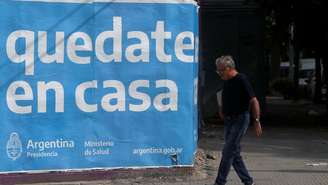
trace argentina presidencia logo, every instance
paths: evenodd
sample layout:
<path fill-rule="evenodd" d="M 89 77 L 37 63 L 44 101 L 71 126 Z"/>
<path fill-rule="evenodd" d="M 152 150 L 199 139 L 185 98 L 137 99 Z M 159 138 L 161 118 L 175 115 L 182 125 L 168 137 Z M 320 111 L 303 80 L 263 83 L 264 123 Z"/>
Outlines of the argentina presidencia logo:
<path fill-rule="evenodd" d="M 6 148 L 7 152 L 7 156 L 14 161 L 20 157 L 22 153 L 22 144 L 18 133 L 14 132 L 13 131 L 10 135 L 9 140 L 7 142 Z"/>

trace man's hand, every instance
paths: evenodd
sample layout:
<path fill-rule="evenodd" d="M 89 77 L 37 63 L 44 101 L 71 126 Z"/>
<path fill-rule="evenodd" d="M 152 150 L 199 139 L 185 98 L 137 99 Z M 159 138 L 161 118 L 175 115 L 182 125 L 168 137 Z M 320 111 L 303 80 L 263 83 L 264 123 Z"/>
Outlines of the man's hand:
<path fill-rule="evenodd" d="M 256 97 L 253 97 L 250 101 L 251 108 L 252 114 L 254 119 L 255 117 L 254 124 L 254 125 L 256 136 L 260 137 L 262 134 L 262 130 L 260 122 L 260 110 L 259 103 Z"/>
<path fill-rule="evenodd" d="M 262 135 L 262 130 L 261 123 L 258 121 L 254 121 L 254 125 L 255 131 L 256 136 L 259 137 Z"/>

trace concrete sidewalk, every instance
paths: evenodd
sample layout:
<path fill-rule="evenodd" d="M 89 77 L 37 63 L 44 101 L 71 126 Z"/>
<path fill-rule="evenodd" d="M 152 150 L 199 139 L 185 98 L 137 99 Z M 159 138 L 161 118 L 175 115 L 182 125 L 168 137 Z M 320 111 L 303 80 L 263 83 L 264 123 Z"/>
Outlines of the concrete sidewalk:
<path fill-rule="evenodd" d="M 264 128 L 264 134 L 262 138 L 256 138 L 250 129 L 243 141 L 244 158 L 251 174 L 254 178 L 257 185 L 328 185 L 328 130 L 316 128 L 314 129 L 302 129 L 282 127 L 278 128 L 272 128 Z M 230 175 L 228 184 L 241 184 L 236 174 L 233 171 Z M 207 148 L 206 152 L 212 153 L 217 159 L 220 158 L 219 153 L 215 148 Z M 207 159 L 206 164 L 217 169 L 218 167 L 219 160 L 210 161 Z M 214 179 L 216 174 L 216 170 L 207 170 L 207 172 L 211 172 L 209 178 Z M 216 142 L 219 138 L 213 138 L 201 140 L 203 142 Z M 218 133 L 222 135 L 222 129 L 218 128 L 212 129 L 209 130 L 219 130 Z M 222 149 L 222 141 L 217 148 Z M 213 143 L 209 145 L 216 145 Z M 213 135 L 217 133 L 212 133 Z"/>
<path fill-rule="evenodd" d="M 256 138 L 251 127 L 242 142 L 243 148 L 243 156 L 250 172 L 254 178 L 257 185 L 328 185 L 328 129 L 320 128 L 305 128 L 271 127 L 264 127 L 264 135 L 260 138 Z M 176 174 L 161 176 L 143 176 L 135 178 L 119 178 L 111 180 L 87 181 L 55 183 L 40 183 L 38 184 L 57 185 L 96 185 L 100 184 L 107 185 L 126 185 L 131 184 L 154 185 L 198 185 L 213 184 L 216 175 L 220 157 L 220 153 L 223 145 L 223 129 L 222 125 L 211 125 L 206 128 L 200 133 L 199 150 L 196 160 L 196 164 L 195 169 L 192 175 L 174 175 Z M 242 184 L 233 169 L 229 176 L 227 185 L 242 185 Z"/>

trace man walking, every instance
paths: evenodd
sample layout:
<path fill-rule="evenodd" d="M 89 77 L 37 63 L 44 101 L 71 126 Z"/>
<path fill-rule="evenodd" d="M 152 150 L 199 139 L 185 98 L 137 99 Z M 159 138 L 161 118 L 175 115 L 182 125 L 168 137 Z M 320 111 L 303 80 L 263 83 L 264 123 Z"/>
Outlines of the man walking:
<path fill-rule="evenodd" d="M 225 144 L 222 152 L 222 156 L 215 185 L 225 185 L 227 181 L 227 177 L 229 173 L 231 166 L 233 166 L 242 182 L 246 185 L 255 185 L 252 178 L 249 174 L 247 169 L 240 154 L 241 150 L 240 142 L 248 127 L 250 118 L 249 109 L 251 109 L 251 112 L 254 119 L 254 126 L 256 135 L 261 137 L 262 131 L 260 120 L 260 111 L 259 104 L 252 87 L 251 87 L 250 83 L 245 75 L 240 73 L 236 70 L 234 61 L 231 56 L 220 56 L 216 61 L 217 72 L 224 82 L 222 94 L 222 105 L 219 105 L 220 110 L 219 111 L 220 116 L 224 121 L 224 136 Z"/>

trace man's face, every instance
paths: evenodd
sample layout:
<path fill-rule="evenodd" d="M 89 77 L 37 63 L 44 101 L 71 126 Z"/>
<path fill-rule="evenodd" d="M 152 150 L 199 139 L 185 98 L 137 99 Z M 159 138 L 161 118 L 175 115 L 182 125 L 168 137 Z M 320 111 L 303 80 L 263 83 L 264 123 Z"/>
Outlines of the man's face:
<path fill-rule="evenodd" d="M 223 80 L 227 80 L 229 79 L 229 75 L 228 73 L 230 69 L 230 67 L 227 67 L 221 64 L 217 67 L 217 71 L 216 71 L 221 78 Z"/>

